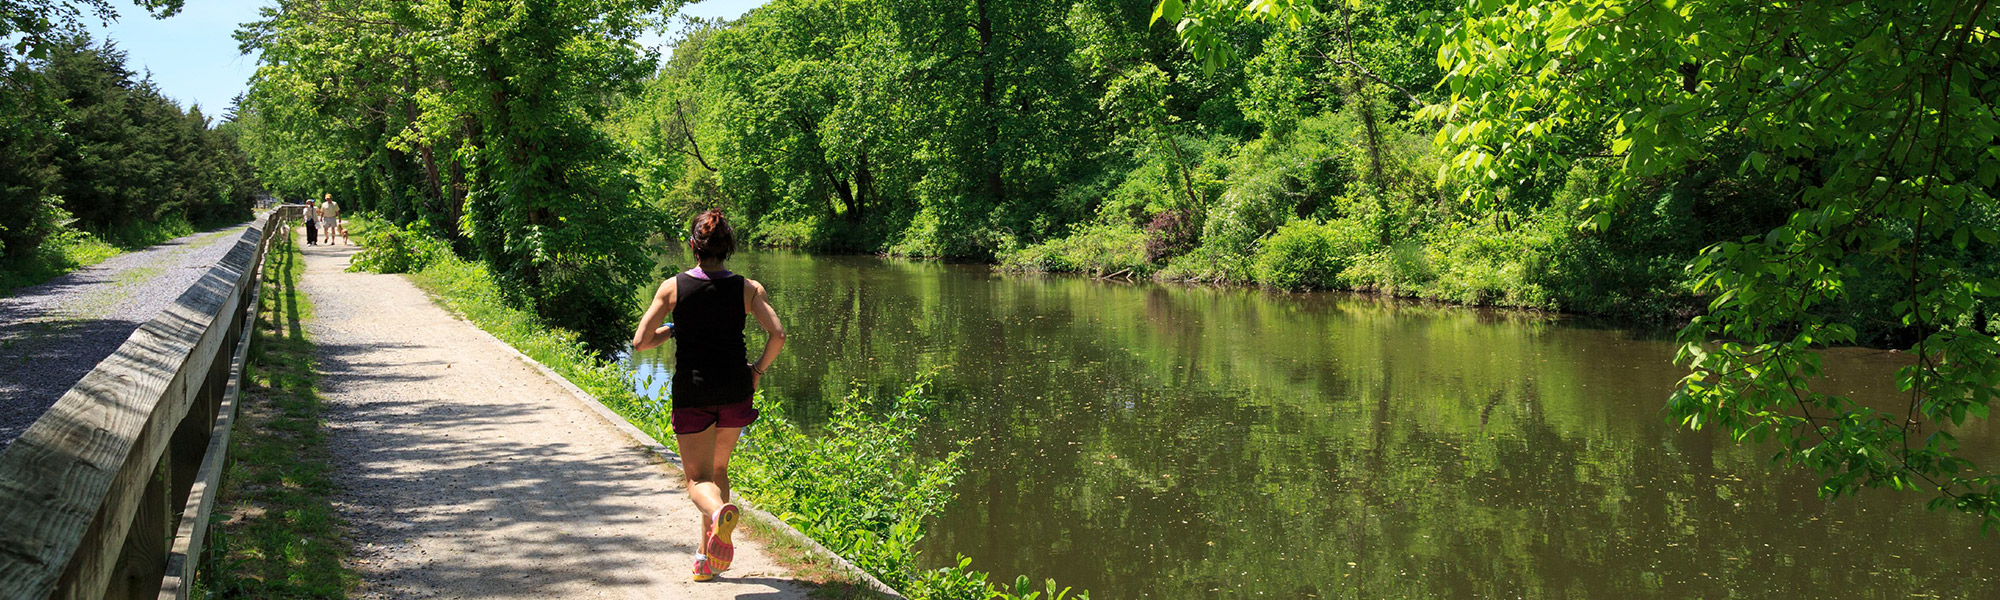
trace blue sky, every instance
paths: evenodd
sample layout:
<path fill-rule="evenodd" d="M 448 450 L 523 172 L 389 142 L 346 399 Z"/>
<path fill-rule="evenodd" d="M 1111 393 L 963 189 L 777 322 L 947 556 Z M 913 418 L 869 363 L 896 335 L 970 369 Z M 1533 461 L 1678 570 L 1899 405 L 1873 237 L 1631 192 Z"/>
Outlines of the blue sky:
<path fill-rule="evenodd" d="M 239 23 L 257 19 L 257 9 L 272 4 L 267 0 L 187 0 L 181 14 L 165 19 L 153 19 L 136 6 L 116 1 L 123 18 L 107 27 L 92 21 L 92 35 L 113 40 L 128 54 L 128 67 L 139 73 L 149 72 L 165 94 L 183 105 L 198 104 L 206 115 L 216 116 L 226 112 L 232 98 L 243 92 L 256 68 L 256 57 L 240 55 L 233 33 Z M 682 8 L 681 15 L 735 18 L 768 0 L 708 0 Z M 641 44 L 661 46 L 666 36 L 657 34 L 641 38 Z"/>

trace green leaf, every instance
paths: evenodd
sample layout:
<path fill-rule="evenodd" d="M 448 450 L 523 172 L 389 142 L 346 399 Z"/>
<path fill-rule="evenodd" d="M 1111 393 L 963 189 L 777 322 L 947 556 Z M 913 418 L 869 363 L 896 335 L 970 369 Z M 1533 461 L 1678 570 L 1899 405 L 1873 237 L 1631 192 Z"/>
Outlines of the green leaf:
<path fill-rule="evenodd" d="M 1154 25 L 1164 18 L 1171 22 L 1180 22 L 1185 7 L 1182 0 L 1161 0 L 1152 15 L 1148 25 Z"/>

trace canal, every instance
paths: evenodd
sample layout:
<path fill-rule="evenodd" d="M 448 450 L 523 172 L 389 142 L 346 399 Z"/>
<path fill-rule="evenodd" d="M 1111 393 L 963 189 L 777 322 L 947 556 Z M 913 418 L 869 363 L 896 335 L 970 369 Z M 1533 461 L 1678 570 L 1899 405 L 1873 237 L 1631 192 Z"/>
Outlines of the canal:
<path fill-rule="evenodd" d="M 987 267 L 763 251 L 740 254 L 730 266 L 765 283 L 790 335 L 787 350 L 765 379 L 766 396 L 788 402 L 806 420 L 852 389 L 889 395 L 932 370 L 945 407 L 923 436 L 938 454 L 970 441 L 955 500 L 923 542 L 927 562 L 939 567 L 961 553 L 1002 579 L 1047 577 L 1105 598 L 2000 598 L 2000 552 L 1969 517 L 1923 510 L 1926 494 L 1876 491 L 1830 504 L 1814 496 L 1815 478 L 1768 462 L 1773 448 L 1733 444 L 1718 432 L 1688 433 L 1666 422 L 1660 408 L 1679 377 L 1672 342 L 1536 314 L 1421 305 L 1340 294 L 1300 294 L 1009 275 Z M 1901 363 L 1894 353 L 1842 349 L 1829 356 L 1827 389 L 1878 402 L 1897 399 L 1890 374 Z M 663 382 L 671 347 L 632 357 L 642 376 Z M 1973 425 L 1958 434 L 1993 457 L 1989 428 Z"/>

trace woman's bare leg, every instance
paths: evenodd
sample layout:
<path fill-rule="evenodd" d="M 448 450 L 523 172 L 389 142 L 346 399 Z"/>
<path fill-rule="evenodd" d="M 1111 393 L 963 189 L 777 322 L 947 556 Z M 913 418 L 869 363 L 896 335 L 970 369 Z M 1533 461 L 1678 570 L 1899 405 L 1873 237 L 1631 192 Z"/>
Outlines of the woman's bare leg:
<path fill-rule="evenodd" d="M 731 489 L 728 474 L 728 463 L 735 447 L 740 439 L 742 428 L 727 428 L 717 427 L 712 430 L 716 432 L 712 465 L 712 478 L 718 489 L 718 507 L 731 501 Z"/>
<path fill-rule="evenodd" d="M 704 540 L 711 525 L 709 517 L 725 502 L 722 487 L 717 484 L 714 467 L 718 433 L 719 428 L 711 427 L 699 433 L 677 435 L 677 441 L 682 460 L 682 468 L 686 478 L 688 494 L 699 511 Z"/>

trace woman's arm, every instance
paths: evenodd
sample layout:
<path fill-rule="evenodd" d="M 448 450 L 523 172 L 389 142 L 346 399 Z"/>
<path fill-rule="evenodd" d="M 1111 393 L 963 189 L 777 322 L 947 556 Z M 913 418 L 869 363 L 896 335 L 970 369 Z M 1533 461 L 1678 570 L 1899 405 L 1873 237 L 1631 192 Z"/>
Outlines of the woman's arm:
<path fill-rule="evenodd" d="M 765 288 L 758 282 L 751 280 L 746 287 L 746 307 L 768 336 L 762 355 L 751 367 L 753 372 L 753 389 L 759 385 L 763 374 L 775 360 L 783 348 L 785 341 L 785 332 L 779 319 L 770 305 Z"/>
<path fill-rule="evenodd" d="M 639 322 L 632 341 L 634 351 L 648 350 L 663 344 L 671 335 L 671 329 L 662 325 L 662 321 L 671 314 L 677 302 L 677 290 L 676 279 L 670 277 L 663 282 L 656 293 L 652 303 Z"/>

